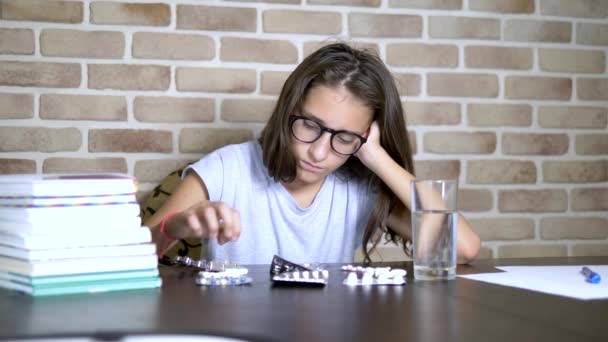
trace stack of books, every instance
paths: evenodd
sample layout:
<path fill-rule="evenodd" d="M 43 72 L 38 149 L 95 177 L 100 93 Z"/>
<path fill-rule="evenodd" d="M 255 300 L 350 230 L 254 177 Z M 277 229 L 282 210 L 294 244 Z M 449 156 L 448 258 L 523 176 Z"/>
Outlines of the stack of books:
<path fill-rule="evenodd" d="M 161 281 L 158 271 L 158 261 L 149 229 L 141 226 L 140 209 L 136 199 L 137 183 L 135 179 L 125 174 L 50 174 L 44 175 L 0 175 L 0 286 L 37 296 L 150 288 L 160 287 Z"/>

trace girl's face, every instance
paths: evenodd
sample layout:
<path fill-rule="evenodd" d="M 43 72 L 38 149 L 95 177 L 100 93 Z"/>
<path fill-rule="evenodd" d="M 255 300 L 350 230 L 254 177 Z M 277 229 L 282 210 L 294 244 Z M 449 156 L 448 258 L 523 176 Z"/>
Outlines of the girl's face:
<path fill-rule="evenodd" d="M 337 131 L 344 130 L 366 137 L 367 131 L 371 124 L 373 117 L 373 111 L 343 87 L 332 88 L 324 86 L 318 86 L 309 90 L 303 103 L 301 111 L 293 114 L 312 120 L 322 127 Z M 323 181 L 327 175 L 336 170 L 344 164 L 350 156 L 337 153 L 331 146 L 332 133 L 324 131 L 318 139 L 310 143 L 300 141 L 292 135 L 290 148 L 296 160 L 297 175 L 293 185 L 317 184 Z M 340 136 L 335 136 L 334 141 L 335 148 L 340 143 L 344 143 L 344 140 L 340 140 Z"/>

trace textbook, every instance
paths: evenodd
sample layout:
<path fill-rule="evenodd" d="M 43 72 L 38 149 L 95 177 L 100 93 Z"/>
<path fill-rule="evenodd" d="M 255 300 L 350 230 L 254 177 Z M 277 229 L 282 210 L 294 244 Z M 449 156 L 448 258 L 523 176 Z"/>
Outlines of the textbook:
<path fill-rule="evenodd" d="M 56 284 L 31 285 L 0 279 L 0 287 L 4 287 L 10 289 L 15 290 L 29 294 L 33 296 L 41 296 L 60 295 L 82 293 L 92 293 L 125 290 L 130 290 L 152 288 L 157 288 L 161 286 L 162 280 L 157 276 L 146 277 L 127 279 L 114 279 L 95 281 L 72 282 Z"/>
<path fill-rule="evenodd" d="M 0 175 L 0 286 L 37 296 L 122 290 L 160 287 L 161 282 L 158 272 L 158 259 L 149 228 L 141 226 L 140 209 L 136 196 L 138 185 L 136 179 L 126 174 L 108 173 L 86 174 Z"/>
<path fill-rule="evenodd" d="M 69 218 L 72 221 L 79 220 L 84 223 L 89 221 L 96 217 L 114 216 L 123 217 L 134 217 L 139 216 L 140 212 L 139 204 L 135 203 L 122 203 L 109 205 L 102 204 L 96 205 L 72 206 L 48 207 L 26 207 L 22 208 L 8 207 L 0 207 L 0 220 L 11 221 L 25 221 L 37 224 L 47 221 L 51 221 L 60 222 Z"/>
<path fill-rule="evenodd" d="M 136 179 L 126 174 L 116 173 L 78 173 L 76 174 L 38 174 L 0 175 L 0 197 L 22 196 L 29 197 L 42 197 L 46 196 L 53 197 L 113 195 L 133 194 L 137 192 L 138 185 Z"/>
<path fill-rule="evenodd" d="M 88 231 L 84 228 L 80 234 L 75 234 L 71 235 L 65 234 L 55 234 L 51 233 L 43 235 L 16 235 L 0 232 L 0 244 L 19 248 L 33 250 L 54 249 L 101 246 L 122 245 L 146 243 L 151 241 L 151 232 L 146 226 L 136 229 L 127 229 L 122 231 L 118 234 L 110 234 L 106 231 L 101 230 L 97 231 Z"/>
<path fill-rule="evenodd" d="M 31 277 L 42 276 L 54 276 L 85 273 L 106 272 L 157 268 L 158 264 L 157 254 L 151 254 L 149 255 L 123 256 L 117 257 L 101 257 L 51 260 L 47 261 L 28 261 L 4 256 L 0 256 L 0 270 L 7 272 Z"/>
<path fill-rule="evenodd" d="M 159 276 L 159 272 L 157 268 L 147 269 L 123 271 L 111 272 L 86 273 L 69 275 L 49 276 L 44 276 L 30 277 L 12 273 L 0 271 L 0 280 L 8 281 L 22 284 L 35 286 L 53 284 L 81 282 L 89 282 L 106 280 L 129 279 L 135 278 L 154 277 Z"/>
<path fill-rule="evenodd" d="M 121 231 L 129 229 L 139 229 L 141 226 L 141 218 L 137 216 L 131 216 L 125 217 L 112 215 L 112 216 L 99 217 L 92 220 L 87 220 L 86 223 L 80 220 L 69 217 L 62 217 L 58 216 L 57 219 L 34 222 L 20 221 L 9 221 L 0 219 L 0 232 L 16 235 L 33 235 L 56 234 L 82 234 L 86 232 L 97 231 L 104 231 L 108 234 L 119 234 Z"/>
<path fill-rule="evenodd" d="M 0 197 L 0 207 L 15 208 L 57 207 L 66 206 L 79 206 L 102 205 L 136 203 L 137 201 L 135 194 L 125 194 L 121 195 L 111 195 L 89 196 L 54 196 L 56 197 L 48 196 L 39 197 L 9 196 Z"/>
<path fill-rule="evenodd" d="M 74 248 L 54 249 L 31 250 L 19 248 L 0 244 L 0 255 L 24 260 L 37 261 L 54 260 L 59 259 L 103 257 L 111 257 L 135 255 L 142 255 L 153 254 L 156 250 L 156 246 L 151 243 L 144 243 L 140 244 L 120 245 L 109 246 L 89 247 Z"/>

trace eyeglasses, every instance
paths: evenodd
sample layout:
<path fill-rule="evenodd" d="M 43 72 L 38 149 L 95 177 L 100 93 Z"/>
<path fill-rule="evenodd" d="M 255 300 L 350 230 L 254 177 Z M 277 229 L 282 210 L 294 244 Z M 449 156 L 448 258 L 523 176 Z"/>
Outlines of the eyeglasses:
<path fill-rule="evenodd" d="M 290 121 L 291 132 L 296 139 L 305 143 L 311 143 L 317 141 L 325 131 L 331 133 L 330 144 L 335 152 L 342 155 L 351 155 L 357 152 L 361 146 L 366 142 L 366 138 L 354 133 L 344 130 L 334 130 L 323 126 L 311 119 L 301 116 L 295 115 L 291 115 L 289 119 Z"/>

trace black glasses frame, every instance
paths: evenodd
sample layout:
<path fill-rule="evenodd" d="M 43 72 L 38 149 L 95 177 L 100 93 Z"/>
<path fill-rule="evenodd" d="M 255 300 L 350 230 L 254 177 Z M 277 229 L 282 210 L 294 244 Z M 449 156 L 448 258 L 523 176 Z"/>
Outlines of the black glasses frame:
<path fill-rule="evenodd" d="M 356 153 L 367 140 L 367 139 L 357 134 L 347 130 L 336 130 L 326 127 L 322 125 L 318 122 L 310 118 L 302 116 L 296 115 L 290 115 L 289 119 L 290 131 L 295 138 L 299 141 L 306 143 L 312 143 L 318 140 L 322 136 L 324 132 L 329 132 L 331 136 L 330 139 L 330 144 L 333 150 L 337 153 L 341 155 L 351 155 Z M 302 140 L 295 135 L 294 128 L 294 123 L 299 119 L 313 122 L 318 125 L 320 129 L 319 133 L 316 138 L 309 141 Z M 333 145 L 334 137 L 341 133 L 346 133 L 354 136 L 359 139 L 361 143 L 356 150 L 351 153 L 347 154 L 342 153 L 336 150 Z"/>

